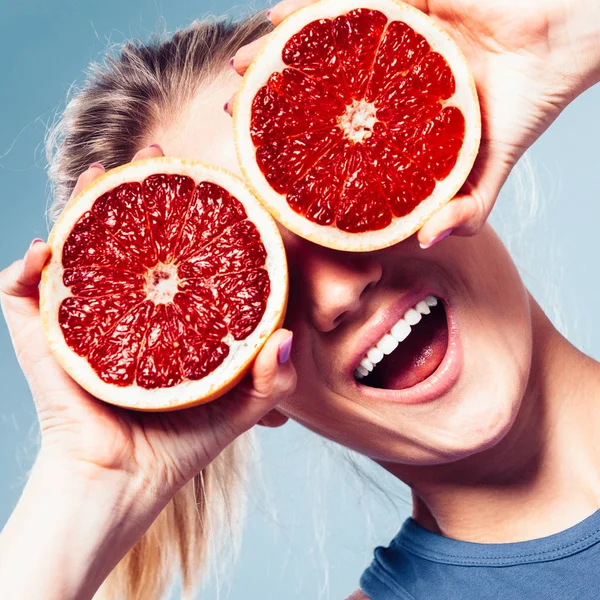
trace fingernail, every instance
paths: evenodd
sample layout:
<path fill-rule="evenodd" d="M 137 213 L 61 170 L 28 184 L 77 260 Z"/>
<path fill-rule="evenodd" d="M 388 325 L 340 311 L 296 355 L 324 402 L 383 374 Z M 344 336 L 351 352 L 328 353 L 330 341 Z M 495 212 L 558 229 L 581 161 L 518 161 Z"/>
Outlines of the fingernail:
<path fill-rule="evenodd" d="M 452 233 L 453 229 L 454 228 L 449 228 L 451 229 L 446 230 L 440 234 L 432 240 L 427 244 L 423 245 L 424 244 L 420 244 L 420 245 L 422 249 L 426 249 L 431 247 L 447 237 Z"/>
<path fill-rule="evenodd" d="M 31 242 L 30 247 L 31 249 L 36 243 L 43 242 L 44 240 L 40 238 L 36 238 Z"/>
<path fill-rule="evenodd" d="M 229 102 L 226 102 L 223 107 L 225 112 L 228 113 L 228 110 Z"/>
<path fill-rule="evenodd" d="M 234 64 L 234 57 L 233 57 L 231 58 L 230 59 L 229 64 L 232 69 L 235 69 Z"/>
<path fill-rule="evenodd" d="M 89 169 L 94 168 L 102 170 L 104 173 L 105 169 L 104 166 L 101 164 L 97 162 L 94 162 L 88 167 Z"/>
<path fill-rule="evenodd" d="M 164 152 L 162 148 L 159 144 L 155 143 L 148 146 L 150 148 L 154 148 L 158 150 L 164 154 Z"/>
<path fill-rule="evenodd" d="M 283 365 L 289 360 L 291 351 L 293 336 L 292 332 L 285 341 L 281 343 L 278 349 L 278 364 Z"/>
<path fill-rule="evenodd" d="M 270 20 L 271 10 L 268 10 L 266 14 L 267 21 L 268 20 Z"/>

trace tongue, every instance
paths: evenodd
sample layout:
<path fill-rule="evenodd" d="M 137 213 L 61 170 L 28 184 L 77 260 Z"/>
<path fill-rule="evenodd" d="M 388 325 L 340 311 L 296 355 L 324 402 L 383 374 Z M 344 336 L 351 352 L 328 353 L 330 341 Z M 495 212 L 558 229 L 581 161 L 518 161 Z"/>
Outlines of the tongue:
<path fill-rule="evenodd" d="M 423 381 L 433 373 L 441 363 L 446 353 L 448 340 L 448 331 L 445 312 L 442 301 L 432 308 L 431 315 L 425 315 L 421 321 L 413 327 L 409 336 L 389 355 L 383 358 L 371 374 L 361 381 L 364 385 L 377 388 L 401 390 L 413 386 Z"/>

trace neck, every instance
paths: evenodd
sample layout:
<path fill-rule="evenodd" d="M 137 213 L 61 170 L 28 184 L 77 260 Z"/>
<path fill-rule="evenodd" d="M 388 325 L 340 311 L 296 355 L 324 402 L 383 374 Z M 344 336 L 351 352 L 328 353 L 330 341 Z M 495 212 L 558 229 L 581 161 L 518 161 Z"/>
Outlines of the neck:
<path fill-rule="evenodd" d="M 552 325 L 536 302 L 531 298 L 533 334 L 533 357 L 529 381 L 516 421 L 505 437 L 492 448 L 454 463 L 423 467 L 387 464 L 383 466 L 409 485 L 413 492 L 413 518 L 424 527 L 440 535 L 472 542 L 495 543 L 515 542 L 551 535 L 574 525 L 600 508 L 600 451 L 597 433 L 600 423 L 600 405 L 596 397 L 600 388 L 600 365 L 573 347 Z"/>

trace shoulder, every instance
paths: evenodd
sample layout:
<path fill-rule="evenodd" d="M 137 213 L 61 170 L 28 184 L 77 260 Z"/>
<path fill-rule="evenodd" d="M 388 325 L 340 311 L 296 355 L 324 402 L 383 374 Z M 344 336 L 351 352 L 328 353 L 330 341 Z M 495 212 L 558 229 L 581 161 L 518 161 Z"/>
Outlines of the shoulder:
<path fill-rule="evenodd" d="M 361 589 L 357 590 L 346 599 L 347 600 L 370 600 L 368 596 L 366 596 Z"/>

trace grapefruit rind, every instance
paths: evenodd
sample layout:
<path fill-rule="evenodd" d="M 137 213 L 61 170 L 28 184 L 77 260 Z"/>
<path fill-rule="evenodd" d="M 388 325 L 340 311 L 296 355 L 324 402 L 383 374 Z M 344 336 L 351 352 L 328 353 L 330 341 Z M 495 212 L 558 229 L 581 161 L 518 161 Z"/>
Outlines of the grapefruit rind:
<path fill-rule="evenodd" d="M 235 100 L 233 111 L 236 151 L 243 175 L 255 192 L 275 218 L 291 231 L 317 244 L 345 251 L 370 251 L 388 247 L 405 239 L 420 229 L 426 221 L 456 195 L 466 180 L 474 164 L 479 148 L 481 133 L 481 117 L 475 82 L 463 52 L 449 34 L 425 14 L 411 5 L 395 0 L 321 0 L 290 15 L 272 32 L 246 72 Z M 254 97 L 273 72 L 281 71 L 288 66 L 281 59 L 283 49 L 290 38 L 308 24 L 321 18 L 334 18 L 359 8 L 378 10 L 385 14 L 389 21 L 402 21 L 426 37 L 433 51 L 440 53 L 448 62 L 456 80 L 456 93 L 443 104 L 459 107 L 465 118 L 465 137 L 455 165 L 447 178 L 438 182 L 432 194 L 418 205 L 409 215 L 397 218 L 385 229 L 368 231 L 363 233 L 349 233 L 332 226 L 320 225 L 295 212 L 286 201 L 286 197 L 273 189 L 258 166 L 255 147 L 251 137 L 251 108 Z"/>
<path fill-rule="evenodd" d="M 222 395 L 236 385 L 250 369 L 253 359 L 273 332 L 282 325 L 287 304 L 288 275 L 285 251 L 276 223 L 242 180 L 223 169 L 189 159 L 164 157 L 137 161 L 114 169 L 97 178 L 93 183 L 69 202 L 54 225 L 48 240 L 53 255 L 43 270 L 40 288 L 40 309 L 43 326 L 51 350 L 63 368 L 74 380 L 95 397 L 115 405 L 145 411 L 164 411 L 180 409 L 208 402 Z M 216 369 L 200 380 L 187 380 L 172 387 L 147 389 L 134 384 L 122 387 L 103 382 L 86 359 L 75 352 L 66 343 L 58 321 L 58 312 L 61 302 L 72 293 L 63 283 L 62 249 L 65 242 L 74 225 L 101 195 L 123 183 L 141 181 L 154 173 L 177 174 L 191 176 L 197 184 L 203 181 L 212 182 L 223 187 L 243 204 L 249 219 L 258 227 L 267 255 L 265 266 L 271 280 L 271 289 L 264 313 L 258 325 L 246 339 L 239 341 L 228 341 L 230 353 Z"/>

